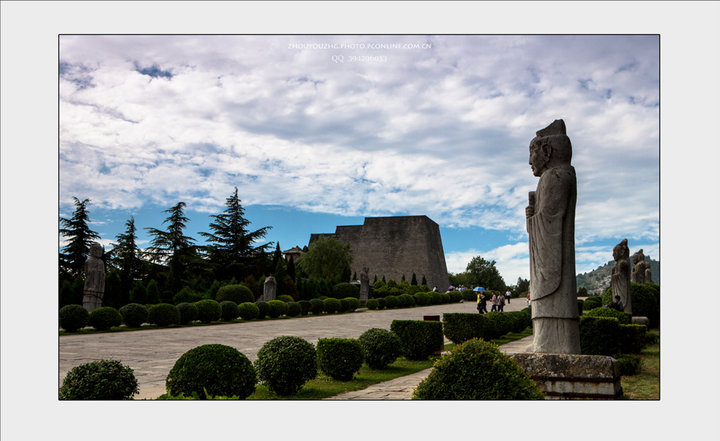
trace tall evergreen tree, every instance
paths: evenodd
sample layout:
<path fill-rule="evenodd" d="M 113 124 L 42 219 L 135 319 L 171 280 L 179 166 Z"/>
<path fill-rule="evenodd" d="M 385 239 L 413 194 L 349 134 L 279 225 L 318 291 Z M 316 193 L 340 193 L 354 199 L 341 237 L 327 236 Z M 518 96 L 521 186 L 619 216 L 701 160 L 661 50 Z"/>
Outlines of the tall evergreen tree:
<path fill-rule="evenodd" d="M 276 248 L 273 255 L 272 260 L 272 268 L 274 269 L 278 266 L 278 261 L 282 258 L 282 254 L 279 242 L 276 243 Z"/>
<path fill-rule="evenodd" d="M 141 251 L 137 245 L 136 226 L 135 228 L 134 217 L 131 216 L 126 223 L 126 229 L 124 233 L 120 233 L 116 237 L 117 242 L 113 244 L 113 248 L 109 254 L 111 264 L 119 271 L 121 291 L 126 297 L 135 281 L 142 276 L 142 266 Z"/>
<path fill-rule="evenodd" d="M 150 250 L 152 259 L 168 266 L 168 287 L 173 293 L 177 293 L 185 280 L 188 267 L 196 256 L 196 251 L 193 238 L 184 235 L 183 232 L 189 219 L 184 215 L 183 210 L 186 204 L 179 201 L 175 206 L 163 212 L 171 214 L 162 222 L 168 224 L 167 231 L 154 228 L 146 228 L 152 237 Z"/>
<path fill-rule="evenodd" d="M 264 227 L 254 231 L 249 231 L 250 222 L 244 217 L 245 211 L 238 196 L 238 190 L 236 186 L 234 193 L 226 199 L 226 207 L 223 213 L 211 216 L 214 220 L 209 226 L 212 232 L 205 232 L 199 233 L 206 238 L 209 244 L 206 248 L 210 262 L 215 268 L 217 278 L 223 280 L 229 279 L 233 277 L 237 280 L 242 280 L 255 271 L 257 258 L 270 244 L 266 244 L 255 246 L 255 242 L 263 238 L 271 227 Z"/>
<path fill-rule="evenodd" d="M 89 213 L 87 206 L 91 200 L 85 198 L 82 202 L 78 198 L 74 197 L 75 211 L 70 219 L 60 218 L 59 220 L 62 227 L 58 231 L 67 239 L 67 243 L 59 254 L 60 258 L 60 268 L 63 273 L 72 277 L 76 277 L 82 274 L 85 261 L 86 261 L 92 239 L 98 239 L 101 237 L 89 228 Z"/>

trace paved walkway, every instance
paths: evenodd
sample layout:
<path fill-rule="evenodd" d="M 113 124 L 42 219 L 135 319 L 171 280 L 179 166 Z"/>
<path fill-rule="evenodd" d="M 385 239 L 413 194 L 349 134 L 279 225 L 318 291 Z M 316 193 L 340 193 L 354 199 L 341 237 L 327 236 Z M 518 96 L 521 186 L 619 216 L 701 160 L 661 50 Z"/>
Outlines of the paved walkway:
<path fill-rule="evenodd" d="M 366 311 L 334 315 L 312 316 L 299 318 L 256 321 L 208 326 L 126 332 L 59 336 L 59 386 L 70 369 L 81 364 L 100 359 L 115 359 L 132 368 L 138 381 L 140 392 L 135 399 L 153 399 L 165 393 L 165 378 L 176 361 L 186 351 L 203 344 L 218 343 L 235 347 L 252 361 L 256 360 L 257 352 L 265 342 L 282 335 L 292 335 L 301 337 L 316 345 L 319 338 L 337 337 L 356 338 L 369 328 L 389 329 L 392 321 L 396 319 L 422 320 L 424 315 L 441 315 L 447 312 L 461 312 L 476 313 L 474 302 L 377 311 Z M 505 305 L 505 311 L 521 310 L 525 305 L 524 299 L 514 299 L 511 303 Z"/>

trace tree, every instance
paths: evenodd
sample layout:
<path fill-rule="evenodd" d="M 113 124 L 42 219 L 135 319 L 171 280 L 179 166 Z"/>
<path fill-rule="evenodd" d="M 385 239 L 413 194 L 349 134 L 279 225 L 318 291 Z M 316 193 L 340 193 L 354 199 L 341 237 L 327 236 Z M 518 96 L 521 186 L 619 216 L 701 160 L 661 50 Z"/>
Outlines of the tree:
<path fill-rule="evenodd" d="M 529 281 L 530 280 L 519 277 L 518 278 L 516 285 L 516 291 L 519 293 L 528 292 L 529 290 Z"/>
<path fill-rule="evenodd" d="M 468 264 L 466 268 L 466 272 L 468 276 L 468 282 L 474 286 L 481 286 L 491 290 L 503 291 L 507 289 L 504 281 L 499 272 L 495 266 L 496 262 L 494 261 L 487 261 L 480 256 L 475 256 Z"/>
<path fill-rule="evenodd" d="M 350 265 L 352 261 L 349 244 L 340 241 L 332 237 L 321 237 L 310 246 L 307 252 L 301 255 L 296 263 L 296 267 L 303 270 L 310 278 L 327 279 L 337 282 L 344 281 L 350 277 Z"/>
<path fill-rule="evenodd" d="M 234 277 L 238 280 L 242 280 L 257 270 L 255 263 L 259 254 L 267 248 L 269 244 L 255 246 L 255 242 L 265 236 L 271 227 L 264 227 L 254 231 L 247 230 L 250 223 L 244 216 L 245 212 L 238 195 L 238 190 L 236 186 L 234 193 L 226 199 L 226 207 L 223 213 L 211 216 L 214 220 L 209 226 L 212 232 L 203 232 L 199 234 L 206 238 L 209 244 L 205 247 L 210 262 L 215 270 L 215 277 L 221 280 L 226 280 Z"/>
<path fill-rule="evenodd" d="M 410 285 L 418 285 L 416 274 L 413 271 L 411 280 Z"/>
<path fill-rule="evenodd" d="M 120 289 L 122 294 L 123 300 L 129 300 L 129 292 L 136 280 L 141 278 L 143 262 L 140 257 L 141 251 L 137 245 L 136 226 L 135 228 L 134 217 L 131 216 L 126 223 L 126 228 L 125 233 L 121 233 L 116 236 L 116 243 L 113 244 L 113 248 L 108 254 L 111 265 L 117 268 L 120 280 Z"/>
<path fill-rule="evenodd" d="M 67 244 L 62 249 L 60 256 L 60 270 L 72 277 L 76 277 L 82 274 L 85 262 L 93 239 L 98 239 L 101 237 L 89 228 L 89 213 L 87 206 L 91 200 L 85 198 L 82 202 L 78 198 L 73 197 L 75 208 L 73 215 L 70 219 L 60 218 L 60 223 L 63 227 L 58 230 L 67 240 Z"/>
<path fill-rule="evenodd" d="M 196 256 L 196 250 L 192 238 L 183 234 L 188 218 L 184 216 L 183 211 L 186 203 L 180 202 L 171 208 L 163 211 L 171 215 L 162 222 L 168 224 L 167 232 L 154 228 L 147 228 L 152 238 L 150 249 L 154 260 L 168 265 L 168 288 L 175 294 L 181 287 L 189 265 Z"/>

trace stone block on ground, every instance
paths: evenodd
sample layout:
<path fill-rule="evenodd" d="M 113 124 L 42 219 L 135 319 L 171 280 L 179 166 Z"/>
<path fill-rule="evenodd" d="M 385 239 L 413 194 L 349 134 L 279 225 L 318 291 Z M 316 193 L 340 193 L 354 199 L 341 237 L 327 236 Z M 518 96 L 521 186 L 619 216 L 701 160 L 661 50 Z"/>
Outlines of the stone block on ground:
<path fill-rule="evenodd" d="M 633 316 L 631 319 L 631 323 L 634 324 L 645 325 L 649 327 L 649 321 L 648 317 L 642 316 Z"/>

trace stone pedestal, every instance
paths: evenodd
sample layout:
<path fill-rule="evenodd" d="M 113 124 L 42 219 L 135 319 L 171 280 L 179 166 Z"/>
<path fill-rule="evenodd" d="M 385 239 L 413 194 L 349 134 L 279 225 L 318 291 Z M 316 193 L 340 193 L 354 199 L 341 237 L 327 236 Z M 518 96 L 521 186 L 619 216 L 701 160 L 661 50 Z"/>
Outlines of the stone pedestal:
<path fill-rule="evenodd" d="M 649 321 L 648 317 L 642 316 L 632 316 L 631 321 L 632 324 L 636 324 L 645 325 L 649 328 Z"/>
<path fill-rule="evenodd" d="M 609 400 L 618 399 L 622 396 L 621 379 L 618 363 L 614 358 L 608 356 L 592 355 L 565 354 L 517 353 L 509 355 L 536 383 L 543 392 L 547 400 Z"/>

